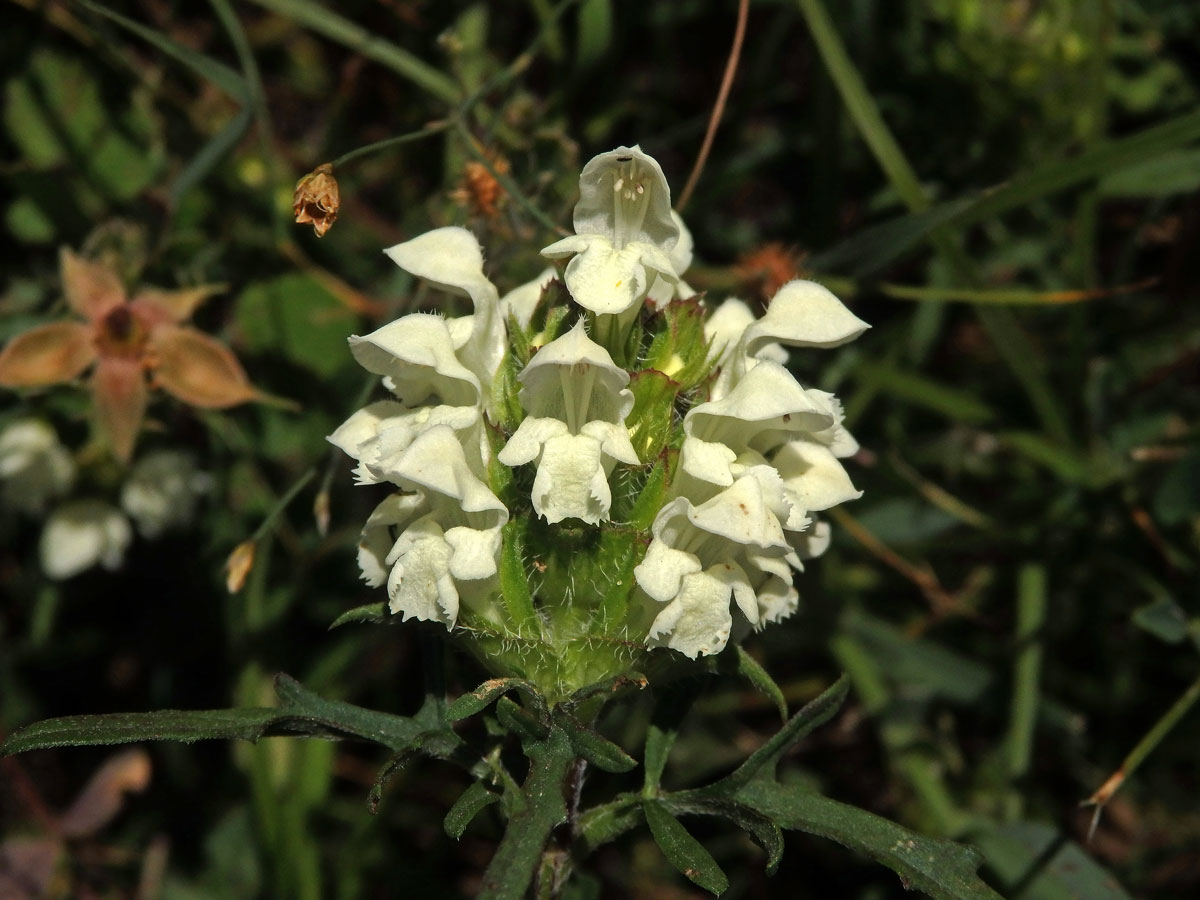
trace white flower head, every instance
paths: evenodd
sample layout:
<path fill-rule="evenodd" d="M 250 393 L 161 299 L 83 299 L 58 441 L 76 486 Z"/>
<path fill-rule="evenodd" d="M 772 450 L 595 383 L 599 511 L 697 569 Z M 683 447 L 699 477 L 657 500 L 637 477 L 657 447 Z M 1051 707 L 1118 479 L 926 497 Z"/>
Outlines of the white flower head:
<path fill-rule="evenodd" d="M 99 500 L 87 499 L 65 503 L 51 514 L 41 535 L 39 552 L 42 568 L 46 575 L 53 580 L 65 580 L 96 565 L 112 570 L 119 568 L 133 536 L 129 520 L 118 510 L 109 504 Z"/>
<path fill-rule="evenodd" d="M 552 259 L 573 257 L 566 267 L 565 280 L 572 297 L 583 307 L 598 314 L 621 314 L 643 300 L 658 278 L 673 284 L 679 276 L 670 256 L 680 238 L 680 228 L 671 210 L 669 187 L 658 163 L 636 147 L 621 147 L 593 158 L 580 175 L 580 198 L 574 210 L 575 234 L 544 248 L 542 254 Z"/>
<path fill-rule="evenodd" d="M 612 498 L 607 478 L 615 462 L 639 464 L 624 422 L 634 403 L 627 372 L 614 364 L 608 351 L 588 338 L 581 319 L 569 332 L 540 349 L 518 376 L 523 386 L 518 396 L 527 415 L 496 458 L 505 465 L 516 466 L 537 460 L 537 469 L 531 498 L 534 510 L 551 524 L 573 516 L 593 525 L 608 517 Z"/>
<path fill-rule="evenodd" d="M 134 521 L 140 534 L 147 539 L 154 539 L 166 531 L 186 526 L 192 519 L 198 498 L 210 489 L 212 481 L 210 476 L 196 469 L 193 457 L 189 454 L 174 450 L 161 450 L 147 454 L 134 464 L 122 488 L 120 500 L 122 508 Z"/>
<path fill-rule="evenodd" d="M 407 272 L 472 302 L 469 316 L 411 314 L 350 342 L 353 354 L 392 394 L 353 413 L 328 439 L 354 459 L 357 482 L 394 487 L 366 521 L 358 547 L 358 565 L 368 586 L 387 588 L 388 608 L 399 617 L 441 622 L 497 673 L 527 677 L 555 701 L 590 683 L 628 671 L 649 648 L 666 647 L 692 658 L 721 652 L 731 639 L 791 615 L 799 606 L 793 575 L 829 544 L 829 526 L 813 518 L 821 511 L 859 496 L 840 461 L 858 451 L 834 396 L 801 385 L 787 369 L 787 347 L 836 348 L 868 327 L 823 286 L 795 280 L 779 290 L 761 317 L 734 298 L 710 311 L 681 278 L 692 263 L 692 234 L 671 207 L 669 188 L 659 165 L 635 145 L 598 155 L 582 169 L 573 234 L 541 250 L 544 257 L 566 262 L 501 296 L 486 275 L 480 242 L 463 228 L 438 228 L 386 251 Z"/>
<path fill-rule="evenodd" d="M 4 506 L 35 515 L 42 513 L 49 502 L 66 494 L 75 482 L 76 468 L 73 458 L 60 442 L 54 429 L 42 420 L 24 419 L 10 424 L 0 435 L 0 497 Z"/>

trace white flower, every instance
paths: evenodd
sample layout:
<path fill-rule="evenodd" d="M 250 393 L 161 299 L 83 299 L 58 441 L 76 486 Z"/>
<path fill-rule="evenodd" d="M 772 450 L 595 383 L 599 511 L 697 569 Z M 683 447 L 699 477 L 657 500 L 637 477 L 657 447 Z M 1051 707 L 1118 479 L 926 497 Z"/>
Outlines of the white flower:
<path fill-rule="evenodd" d="M 671 211 L 669 187 L 658 163 L 636 147 L 621 147 L 593 158 L 580 173 L 580 198 L 574 210 L 575 234 L 544 248 L 541 254 L 552 259 L 572 257 L 565 271 L 565 280 L 572 297 L 583 307 L 597 314 L 620 314 L 640 304 L 658 278 L 672 283 L 679 278 L 669 255 L 679 241 L 680 231 Z"/>
<path fill-rule="evenodd" d="M 395 466 L 399 457 L 420 433 L 437 425 L 445 425 L 453 429 L 464 449 L 465 457 L 475 474 L 483 477 L 486 448 L 486 437 L 481 426 L 481 415 L 478 407 L 439 405 L 411 409 L 395 401 L 384 400 L 372 403 L 355 413 L 326 439 L 359 462 L 355 472 L 357 483 L 370 484 L 388 481 L 398 484 Z"/>
<path fill-rule="evenodd" d="M 779 485 L 759 472 L 750 472 L 698 507 L 685 497 L 676 498 L 661 510 L 652 527 L 653 539 L 642 562 L 634 569 L 635 580 L 651 599 L 665 605 L 650 627 L 648 638 L 692 657 L 720 652 L 728 641 L 733 624 L 731 597 L 748 625 L 754 627 L 783 618 L 795 610 L 799 598 L 791 584 L 791 568 L 801 568 L 800 559 L 787 540 L 781 522 L 788 510 Z"/>
<path fill-rule="evenodd" d="M 498 291 L 484 274 L 482 249 L 473 234 L 462 227 L 443 227 L 423 234 L 411 240 L 387 249 L 386 254 L 403 269 L 449 292 L 470 297 L 473 305 L 473 316 L 455 319 L 455 347 L 463 364 L 484 383 L 490 383 L 504 355 L 506 345 L 504 327 L 498 308 Z M 486 406 L 489 398 L 483 397 Z"/>
<path fill-rule="evenodd" d="M 684 419 L 685 440 L 682 447 L 675 491 L 701 501 L 714 492 L 700 483 L 727 487 L 739 474 L 764 465 L 780 476 L 789 511 L 784 527 L 802 531 L 808 524 L 807 512 L 821 510 L 860 496 L 837 459 L 833 448 L 855 452 L 853 440 L 840 424 L 842 411 L 830 394 L 802 388 L 788 371 L 773 361 L 761 360 L 723 398 L 693 407 Z"/>
<path fill-rule="evenodd" d="M 367 522 L 360 544 L 359 561 L 363 576 L 372 586 L 382 583 L 385 572 L 392 612 L 402 614 L 404 618 L 439 621 L 452 628 L 458 616 L 461 590 L 471 582 L 482 582 L 496 575 L 502 528 L 508 518 L 508 510 L 468 466 L 462 446 L 452 428 L 441 424 L 421 432 L 397 458 L 393 470 L 395 482 L 413 493 L 388 497 L 375 511 Z M 403 529 L 393 540 L 392 529 Z"/>
<path fill-rule="evenodd" d="M 695 291 L 681 278 L 693 261 L 694 241 L 691 233 L 678 213 L 672 210 L 671 216 L 679 231 L 679 237 L 674 247 L 667 254 L 676 278 L 674 279 L 659 277 L 653 283 L 648 293 L 648 298 L 656 309 L 661 309 L 673 299 L 687 299 L 695 295 Z"/>
<path fill-rule="evenodd" d="M 72 457 L 59 441 L 56 433 L 47 423 L 32 419 L 23 419 L 10 424 L 0 435 L 0 481 L 4 482 L 0 494 L 5 506 L 35 515 L 40 514 L 49 502 L 67 493 L 73 484 L 76 476 L 76 467 Z"/>
<path fill-rule="evenodd" d="M 518 397 L 528 415 L 496 457 L 501 463 L 513 467 L 537 460 L 537 469 L 531 497 L 534 510 L 552 524 L 572 516 L 593 525 L 608 517 L 611 501 L 608 476 L 617 460 L 635 466 L 639 462 L 624 421 L 634 403 L 627 372 L 615 366 L 608 351 L 588 338 L 581 318 L 569 332 L 539 350 L 518 377 L 523 386 Z"/>
<path fill-rule="evenodd" d="M 172 450 L 163 450 L 149 453 L 134 464 L 122 488 L 120 505 L 136 524 L 138 532 L 147 539 L 154 539 L 167 530 L 186 526 L 192 519 L 198 497 L 211 488 L 211 476 L 196 470 L 193 459 L 188 453 Z"/>
<path fill-rule="evenodd" d="M 533 315 L 545 289 L 557 277 L 554 268 L 547 268 L 532 280 L 515 288 L 499 300 L 501 317 L 506 321 L 511 317 L 523 328 L 529 328 Z"/>
<path fill-rule="evenodd" d="M 62 505 L 51 514 L 41 535 L 39 551 L 42 568 L 48 578 L 62 581 L 98 564 L 109 570 L 115 570 L 122 564 L 125 552 L 132 539 L 132 528 L 128 520 L 119 510 L 102 501 L 89 499 L 75 501 Z"/>
<path fill-rule="evenodd" d="M 713 400 L 722 397 L 760 360 L 770 360 L 783 364 L 788 358 L 782 345 L 830 349 L 853 340 L 870 327 L 855 316 L 827 288 L 810 281 L 796 280 L 786 284 L 774 295 L 763 317 L 756 320 L 747 305 L 738 299 L 729 299 L 711 315 L 705 326 L 705 334 L 711 343 L 711 352 L 720 368 L 711 390 Z"/>

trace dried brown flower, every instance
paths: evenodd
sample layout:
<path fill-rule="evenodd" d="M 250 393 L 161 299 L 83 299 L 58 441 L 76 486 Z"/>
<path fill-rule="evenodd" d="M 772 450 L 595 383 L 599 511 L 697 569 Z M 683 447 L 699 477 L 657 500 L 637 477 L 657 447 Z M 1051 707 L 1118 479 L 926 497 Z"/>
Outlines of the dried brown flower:
<path fill-rule="evenodd" d="M 296 224 L 312 224 L 317 237 L 323 237 L 336 221 L 340 205 L 339 185 L 333 175 L 333 167 L 329 162 L 319 166 L 297 182 L 294 195 L 293 207 Z"/>
<path fill-rule="evenodd" d="M 462 179 L 458 188 L 450 194 L 455 202 L 468 207 L 473 214 L 487 218 L 496 218 L 499 205 L 506 192 L 486 166 L 476 160 L 465 163 Z M 510 169 L 507 161 L 502 158 L 491 159 L 489 154 L 489 159 L 494 170 L 504 175 Z"/>
<path fill-rule="evenodd" d="M 779 242 L 769 242 L 741 257 L 737 264 L 737 273 L 740 278 L 760 288 L 763 299 L 769 299 L 785 284 L 803 275 L 802 267 L 806 254 L 793 247 L 788 247 Z"/>

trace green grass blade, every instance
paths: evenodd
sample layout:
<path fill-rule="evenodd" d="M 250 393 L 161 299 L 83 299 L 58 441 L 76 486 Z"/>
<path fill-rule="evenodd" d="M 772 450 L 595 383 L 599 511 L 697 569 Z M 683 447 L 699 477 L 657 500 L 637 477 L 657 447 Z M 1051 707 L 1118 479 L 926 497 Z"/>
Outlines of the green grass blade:
<path fill-rule="evenodd" d="M 1024 777 L 1029 770 L 1032 757 L 1035 724 L 1039 702 L 1042 653 L 1040 632 L 1044 624 L 1047 604 L 1046 571 L 1044 565 L 1028 564 L 1021 568 L 1018 576 L 1016 638 L 1017 654 L 1013 674 L 1009 727 L 1006 744 L 1008 776 L 1014 780 Z M 1013 812 L 1019 813 L 1020 794 L 1015 796 L 1018 806 Z"/>
<path fill-rule="evenodd" d="M 179 43 L 159 32 L 109 9 L 93 0 L 76 0 L 84 8 L 106 18 L 149 43 L 168 56 L 181 63 L 234 98 L 245 102 L 249 93 L 246 82 L 236 71 L 217 61 Z"/>
<path fill-rule="evenodd" d="M 367 29 L 335 13 L 328 8 L 311 0 L 251 0 L 257 4 L 294 21 L 387 67 L 440 100 L 452 105 L 462 100 L 460 89 L 453 80 L 409 52 L 382 38 Z"/>
<path fill-rule="evenodd" d="M 824 62 L 856 126 L 895 189 L 910 210 L 920 212 L 928 207 L 929 201 L 911 165 L 892 135 L 819 0 L 797 0 Z M 976 313 L 1000 353 L 1027 394 L 1045 429 L 1056 440 L 1065 443 L 1069 440 L 1067 419 L 1038 364 L 1038 357 L 1009 309 L 979 307 Z M 974 266 L 944 225 L 937 225 L 929 235 L 936 249 L 965 284 L 978 287 L 981 281 Z"/>

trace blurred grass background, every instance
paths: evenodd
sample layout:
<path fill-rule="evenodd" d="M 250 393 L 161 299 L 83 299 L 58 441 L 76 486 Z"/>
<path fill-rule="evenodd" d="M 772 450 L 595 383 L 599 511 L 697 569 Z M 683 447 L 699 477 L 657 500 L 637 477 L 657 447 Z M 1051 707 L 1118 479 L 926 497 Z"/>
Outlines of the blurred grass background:
<path fill-rule="evenodd" d="M 1200 643 L 1200 108 L 1200 8 L 1167 0 L 931 0 L 905 3 L 754 0 L 737 77 L 707 165 L 684 214 L 696 240 L 695 288 L 760 302 L 796 272 L 829 284 L 873 330 L 834 353 L 794 354 L 802 381 L 839 394 L 863 451 L 849 468 L 865 496 L 836 517 L 834 548 L 799 579 L 802 613 L 748 643 L 797 706 L 843 669 L 853 677 L 852 703 L 796 754 L 793 776 L 929 834 L 965 839 L 984 850 L 987 876 L 1006 897 L 1181 898 L 1200 893 L 1200 715 L 1184 713 L 1108 805 L 1089 844 L 1090 811 L 1078 809 L 1197 678 Z M 49 584 L 37 568 L 37 523 L 0 509 L 0 730 L 61 714 L 268 703 L 271 672 L 286 670 L 315 690 L 395 712 L 412 712 L 422 692 L 416 628 L 327 627 L 342 611 L 377 598 L 357 581 L 352 548 L 373 500 L 322 440 L 357 405 L 365 384 L 343 341 L 428 301 L 379 250 L 440 224 L 466 224 L 480 237 L 501 290 L 535 275 L 552 224 L 567 222 L 581 162 L 621 143 L 641 143 L 680 190 L 698 152 L 729 49 L 736 3 L 348 1 L 334 9 L 309 0 L 214 0 L 210 3 L 5 0 L 0 34 L 2 211 L 7 252 L 0 291 L 0 340 L 62 314 L 56 255 L 63 244 L 119 260 L 127 277 L 164 285 L 226 284 L 197 321 L 232 343 L 257 385 L 299 404 L 198 414 L 159 401 L 142 446 L 189 447 L 216 481 L 194 526 L 154 543 L 135 542 L 122 569 Z M 486 813 L 457 845 L 441 834 L 440 818 L 466 783 L 450 768 L 423 762 L 398 776 L 374 819 L 363 801 L 383 758 L 352 746 L 274 738 L 254 746 L 150 746 L 151 785 L 101 831 L 68 842 L 58 857 L 52 896 L 150 898 L 471 896 L 498 835 Z M 696 830 L 733 878 L 729 897 L 903 897 L 895 876 L 832 845 L 799 836 L 772 880 L 743 836 L 701 823 Z M 676 750 L 666 780 L 679 786 L 729 767 L 775 727 L 771 703 L 731 680 L 712 687 Z M 11 842 L 42 833 L 110 753 L 92 749 L 30 753 L 0 768 L 0 832 Z M 667 866 L 644 831 L 597 853 L 575 897 L 700 896 Z M 429 132 L 337 166 L 342 215 L 324 240 L 291 224 L 291 190 L 299 175 L 372 142 Z M 0 425 L 33 414 L 52 420 L 69 444 L 87 435 L 83 391 L 4 396 Z M 307 472 L 314 473 L 262 539 L 245 590 L 227 594 L 221 565 Z M 645 725 L 645 709 L 609 726 L 632 747 Z M 322 537 L 309 509 L 327 484 L 333 525 Z M 119 475 L 97 462 L 84 470 L 93 491 L 112 491 Z M 480 161 L 504 177 L 492 203 L 478 191 Z M 479 673 L 460 659 L 457 685 L 473 686 Z M 590 786 L 601 800 L 619 778 Z"/>

